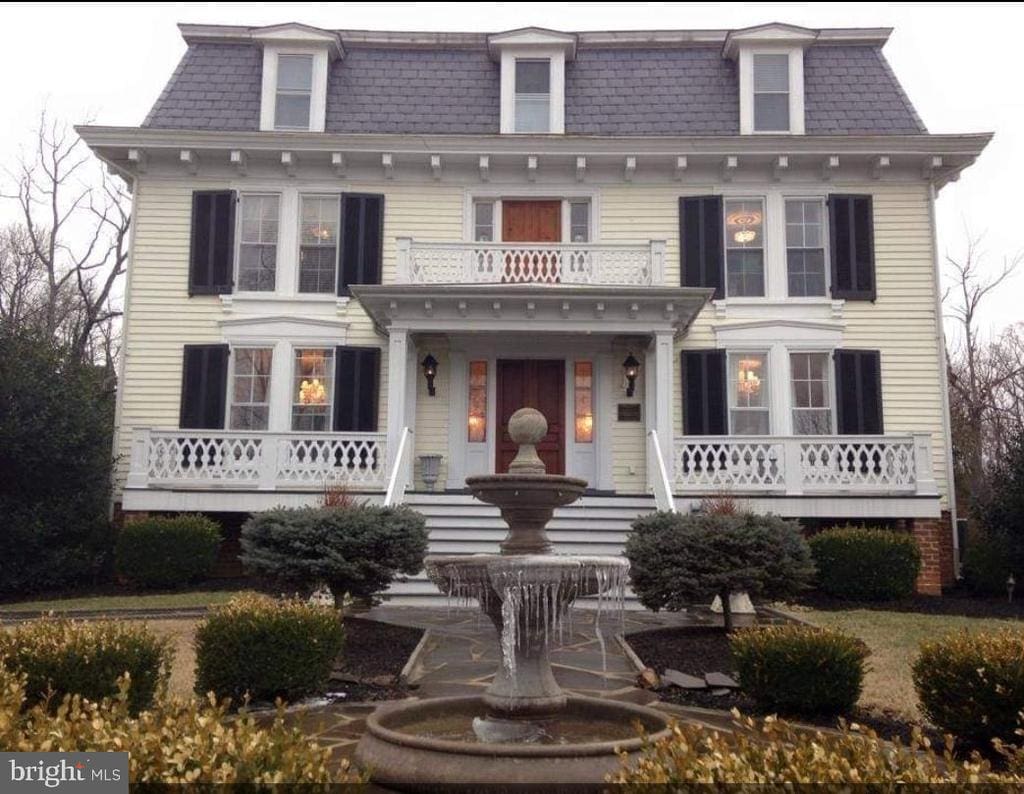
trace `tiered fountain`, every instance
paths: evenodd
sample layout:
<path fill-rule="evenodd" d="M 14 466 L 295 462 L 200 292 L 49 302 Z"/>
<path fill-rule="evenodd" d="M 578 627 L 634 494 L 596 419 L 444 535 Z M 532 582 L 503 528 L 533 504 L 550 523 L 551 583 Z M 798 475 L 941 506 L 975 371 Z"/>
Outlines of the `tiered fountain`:
<path fill-rule="evenodd" d="M 483 696 L 449 697 L 395 703 L 382 707 L 367 719 L 367 731 L 357 748 L 357 761 L 370 770 L 375 783 L 405 791 L 448 790 L 455 786 L 488 785 L 551 791 L 560 786 L 598 784 L 619 765 L 618 752 L 637 753 L 641 747 L 638 726 L 650 736 L 661 734 L 668 726 L 664 714 L 632 704 L 594 698 L 566 696 L 550 671 L 549 645 L 561 635 L 574 600 L 589 595 L 620 606 L 629 564 L 621 557 L 553 555 L 545 530 L 555 508 L 577 501 L 588 484 L 582 479 L 546 474 L 534 447 L 548 432 L 545 417 L 533 408 L 522 408 L 511 417 L 507 431 L 520 449 L 507 474 L 469 477 L 465 482 L 479 500 L 498 506 L 510 530 L 498 554 L 427 557 L 428 576 L 451 598 L 476 600 L 498 630 L 502 661 L 492 684 Z"/>

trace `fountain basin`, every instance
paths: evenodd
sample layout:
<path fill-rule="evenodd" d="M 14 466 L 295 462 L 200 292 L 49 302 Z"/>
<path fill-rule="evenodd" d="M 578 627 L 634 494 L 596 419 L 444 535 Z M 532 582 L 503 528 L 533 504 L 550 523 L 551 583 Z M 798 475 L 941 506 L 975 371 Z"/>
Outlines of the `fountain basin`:
<path fill-rule="evenodd" d="M 374 783 L 404 791 L 448 791 L 457 786 L 513 787 L 517 790 L 549 791 L 583 785 L 601 786 L 606 775 L 619 769 L 621 752 L 637 756 L 644 746 L 641 729 L 650 741 L 668 735 L 668 717 L 655 710 L 632 704 L 585 697 L 568 697 L 564 710 L 551 720 L 539 721 L 550 741 L 525 743 L 500 742 L 490 743 L 472 739 L 473 717 L 487 717 L 489 707 L 482 697 L 470 696 L 399 702 L 381 707 L 367 719 L 367 731 L 357 747 L 356 760 L 360 765 L 371 768 Z"/>

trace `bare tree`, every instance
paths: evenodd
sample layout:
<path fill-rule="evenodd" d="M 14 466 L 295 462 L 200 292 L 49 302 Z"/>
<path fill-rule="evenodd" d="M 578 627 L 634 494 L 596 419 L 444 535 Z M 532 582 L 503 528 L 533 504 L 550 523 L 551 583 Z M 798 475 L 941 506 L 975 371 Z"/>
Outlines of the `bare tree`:
<path fill-rule="evenodd" d="M 122 312 L 115 304 L 116 288 L 127 266 L 130 197 L 122 184 L 107 175 L 67 124 L 49 118 L 43 110 L 33 149 L 8 174 L 13 187 L 0 196 L 17 202 L 21 217 L 20 229 L 13 228 L 0 238 L 0 302 L 0 319 L 31 325 L 63 342 L 75 356 L 86 359 L 98 356 L 100 363 L 111 358 L 109 344 L 117 341 L 113 325 Z"/>

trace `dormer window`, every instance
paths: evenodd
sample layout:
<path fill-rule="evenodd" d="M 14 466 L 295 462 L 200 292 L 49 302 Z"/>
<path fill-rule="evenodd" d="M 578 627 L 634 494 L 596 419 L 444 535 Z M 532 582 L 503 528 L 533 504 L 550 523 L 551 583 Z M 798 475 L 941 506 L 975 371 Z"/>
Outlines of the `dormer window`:
<path fill-rule="evenodd" d="M 309 130 L 310 126 L 313 80 L 313 67 L 314 57 L 310 55 L 279 55 L 278 62 L 274 128 L 280 130 Z"/>
<path fill-rule="evenodd" d="M 551 62 L 547 59 L 515 59 L 515 133 L 547 133 L 551 131 L 550 123 L 551 109 Z"/>
<path fill-rule="evenodd" d="M 753 88 L 754 132 L 790 132 L 790 92 L 789 53 L 776 54 L 753 54 Z"/>

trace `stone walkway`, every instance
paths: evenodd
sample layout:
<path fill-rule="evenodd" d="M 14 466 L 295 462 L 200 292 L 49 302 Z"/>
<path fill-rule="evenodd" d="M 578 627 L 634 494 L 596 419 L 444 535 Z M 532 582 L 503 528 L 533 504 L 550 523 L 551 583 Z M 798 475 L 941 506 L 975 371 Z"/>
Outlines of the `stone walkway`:
<path fill-rule="evenodd" d="M 722 728 L 728 726 L 730 720 L 723 713 L 700 709 L 684 708 L 659 702 L 656 693 L 635 686 L 637 670 L 618 640 L 618 636 L 656 628 L 712 623 L 721 619 L 708 613 L 687 614 L 628 611 L 622 617 L 606 612 L 599 617 L 594 610 L 575 610 L 571 630 L 567 626 L 561 639 L 552 644 L 552 668 L 557 681 L 569 693 L 655 706 L 681 720 Z M 476 609 L 448 609 L 379 606 L 360 617 L 425 629 L 427 633 L 406 679 L 418 698 L 473 694 L 480 694 L 489 686 L 500 659 L 496 632 L 490 622 Z M 333 704 L 294 711 L 290 718 L 312 738 L 331 748 L 336 759 L 350 757 L 365 728 L 365 717 L 381 704 Z"/>

